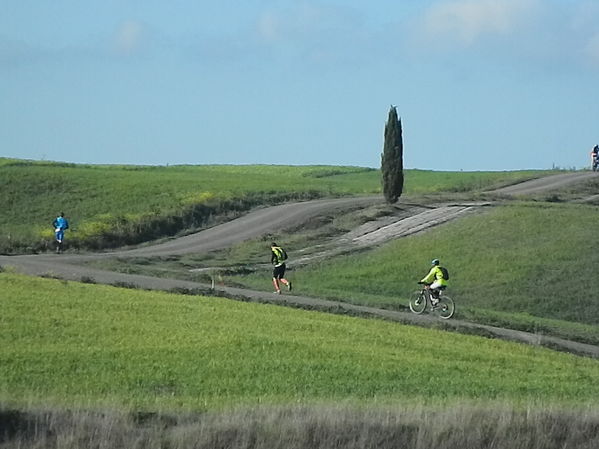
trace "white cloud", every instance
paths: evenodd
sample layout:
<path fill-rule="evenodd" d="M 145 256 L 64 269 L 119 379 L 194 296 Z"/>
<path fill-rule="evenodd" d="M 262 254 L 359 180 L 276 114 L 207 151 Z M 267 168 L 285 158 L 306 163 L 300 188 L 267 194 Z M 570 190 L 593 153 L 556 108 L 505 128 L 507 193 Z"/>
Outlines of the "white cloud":
<path fill-rule="evenodd" d="M 582 1 L 573 8 L 573 6 L 569 7 L 572 16 L 570 25 L 572 30 L 593 31 L 597 28 L 597 21 L 599 18 L 599 4 L 594 0 L 590 1 Z"/>
<path fill-rule="evenodd" d="M 284 7 L 272 7 L 262 12 L 253 24 L 252 33 L 255 46 L 275 57 L 294 58 L 300 57 L 302 61 L 322 64 L 351 63 L 370 57 L 374 33 L 367 29 L 363 15 L 357 10 L 350 7 L 335 5 L 325 5 L 320 2 L 306 1 L 298 1 Z"/>
<path fill-rule="evenodd" d="M 258 34 L 263 40 L 268 41 L 272 41 L 277 40 L 280 36 L 281 28 L 282 24 L 280 18 L 274 13 L 269 11 L 262 14 L 258 20 L 257 27 Z"/>
<path fill-rule="evenodd" d="M 597 26 L 599 19 L 599 4 L 594 1 L 583 1 L 572 11 L 567 30 L 573 53 L 581 55 L 585 62 L 599 67 L 599 29 Z"/>
<path fill-rule="evenodd" d="M 302 1 L 285 9 L 273 9 L 265 11 L 260 15 L 256 25 L 258 36 L 265 41 L 273 43 L 284 41 L 303 41 L 308 40 L 319 41 L 328 36 L 345 35 L 361 28 L 361 24 L 358 12 L 342 7 L 325 6 Z"/>
<path fill-rule="evenodd" d="M 120 54 L 127 55 L 135 53 L 143 46 L 144 40 L 146 33 L 145 27 L 141 22 L 133 21 L 125 21 L 118 26 L 114 36 L 114 49 Z"/>
<path fill-rule="evenodd" d="M 452 1 L 444 1 L 435 4 L 429 8 L 424 17 L 422 27 L 426 38 L 433 41 L 450 39 L 465 45 L 471 45 L 479 38 L 486 35 L 506 35 L 513 31 L 529 17 L 529 13 L 535 9 L 538 4 L 538 0 L 456 0 Z"/>

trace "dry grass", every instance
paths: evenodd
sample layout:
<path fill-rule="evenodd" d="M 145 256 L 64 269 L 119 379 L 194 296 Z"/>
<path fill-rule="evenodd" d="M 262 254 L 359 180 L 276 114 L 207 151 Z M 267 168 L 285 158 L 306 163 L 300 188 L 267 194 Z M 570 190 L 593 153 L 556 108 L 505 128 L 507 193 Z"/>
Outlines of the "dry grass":
<path fill-rule="evenodd" d="M 31 448 L 99 448 L 124 449 L 143 448 L 270 449 L 282 448 L 289 449 L 342 448 L 347 449 L 378 448 L 450 449 L 513 448 L 542 449 L 599 448 L 599 409 L 557 409 L 517 408 L 505 405 L 472 405 L 466 404 L 435 408 L 420 406 L 359 409 L 339 406 L 283 407 L 266 407 L 200 414 L 173 415 L 163 414 L 134 414 L 119 412 L 64 411 L 40 410 L 14 411 L 0 408 L 0 449 Z"/>

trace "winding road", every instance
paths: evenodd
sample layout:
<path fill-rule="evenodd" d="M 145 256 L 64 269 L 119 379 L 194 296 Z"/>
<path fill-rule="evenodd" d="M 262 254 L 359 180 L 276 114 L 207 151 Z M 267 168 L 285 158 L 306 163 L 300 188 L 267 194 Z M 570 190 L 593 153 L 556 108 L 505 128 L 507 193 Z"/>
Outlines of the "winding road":
<path fill-rule="evenodd" d="M 116 251 L 90 254 L 52 254 L 0 256 L 0 266 L 13 267 L 18 272 L 31 275 L 56 277 L 67 280 L 80 281 L 86 278 L 102 284 L 133 285 L 141 288 L 162 290 L 183 289 L 209 291 L 209 286 L 195 282 L 113 272 L 85 266 L 82 262 L 110 257 L 153 257 L 205 252 L 225 248 L 237 243 L 299 225 L 320 214 L 360 207 L 384 202 L 381 197 L 369 196 L 309 201 L 256 209 L 237 219 L 194 234 L 153 245 Z M 244 289 L 217 287 L 213 294 L 259 302 L 273 303 L 340 313 L 377 317 L 404 323 L 440 326 L 444 328 L 487 335 L 498 338 L 545 346 L 599 359 L 599 347 L 541 335 L 466 322 L 458 320 L 441 321 L 431 316 L 417 316 L 407 312 L 394 311 L 294 295 L 278 295 Z M 484 203 L 440 205 L 434 208 L 415 208 L 414 214 L 406 217 L 396 217 L 395 222 L 387 218 L 375 223 L 369 223 L 348 234 L 346 245 L 370 246 L 379 244 L 389 239 L 411 234 L 479 210 Z M 537 193 L 584 181 L 598 175 L 593 172 L 562 173 L 509 186 L 490 192 L 508 196 L 516 196 Z"/>

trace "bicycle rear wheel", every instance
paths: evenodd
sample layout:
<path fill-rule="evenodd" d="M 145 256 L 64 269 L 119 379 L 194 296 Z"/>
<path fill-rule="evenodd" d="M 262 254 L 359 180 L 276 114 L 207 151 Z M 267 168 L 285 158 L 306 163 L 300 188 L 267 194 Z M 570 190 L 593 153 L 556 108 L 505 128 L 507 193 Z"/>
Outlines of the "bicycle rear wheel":
<path fill-rule="evenodd" d="M 425 294 L 421 291 L 417 291 L 412 294 L 410 298 L 409 305 L 411 311 L 416 314 L 421 314 L 426 310 L 427 300 Z"/>
<path fill-rule="evenodd" d="M 455 305 L 453 300 L 449 296 L 441 295 L 438 303 L 435 308 L 435 312 L 440 318 L 445 319 L 449 319 L 454 315 L 455 311 Z"/>

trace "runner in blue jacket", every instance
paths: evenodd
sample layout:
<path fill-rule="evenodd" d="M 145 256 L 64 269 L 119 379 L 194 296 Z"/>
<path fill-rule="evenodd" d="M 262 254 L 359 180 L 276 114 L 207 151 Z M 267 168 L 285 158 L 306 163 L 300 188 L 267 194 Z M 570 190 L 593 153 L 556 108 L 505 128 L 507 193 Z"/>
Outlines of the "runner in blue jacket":
<path fill-rule="evenodd" d="M 69 228 L 68 220 L 64 217 L 64 213 L 62 211 L 59 216 L 54 219 L 53 224 L 52 222 L 55 232 L 56 248 L 56 252 L 59 253 L 62 251 L 64 239 L 64 231 Z"/>

